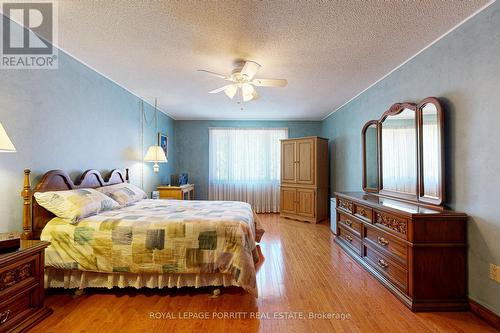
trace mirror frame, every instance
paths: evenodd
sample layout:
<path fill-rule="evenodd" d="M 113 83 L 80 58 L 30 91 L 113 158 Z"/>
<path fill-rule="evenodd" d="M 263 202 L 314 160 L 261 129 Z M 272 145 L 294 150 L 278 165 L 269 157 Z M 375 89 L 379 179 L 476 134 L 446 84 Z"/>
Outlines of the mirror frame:
<path fill-rule="evenodd" d="M 435 205 L 442 205 L 445 199 L 445 176 L 444 172 L 445 168 L 444 127 L 444 115 L 442 106 L 438 99 L 434 97 L 428 97 L 421 101 L 417 106 L 418 114 L 417 113 L 418 131 L 417 135 L 419 143 L 418 146 L 418 155 L 419 167 L 418 171 L 419 175 L 418 192 L 419 194 L 418 201 Z M 438 148 L 440 157 L 439 160 L 439 166 L 440 170 L 438 172 L 439 177 L 438 182 L 438 193 L 437 197 L 429 197 L 425 195 L 424 172 L 423 149 L 423 107 L 428 104 L 435 104 L 436 109 L 438 132 L 437 139 L 438 137 Z"/>
<path fill-rule="evenodd" d="M 363 186 L 363 191 L 380 195 L 386 197 L 399 199 L 407 201 L 420 203 L 434 207 L 441 207 L 445 200 L 445 155 L 444 132 L 444 111 L 438 98 L 432 97 L 427 97 L 417 104 L 408 102 L 394 104 L 382 114 L 381 119 L 368 121 L 364 126 L 361 133 L 362 157 L 362 166 L 363 172 L 362 176 Z M 410 109 L 415 112 L 416 134 L 416 164 L 417 173 L 416 178 L 416 194 L 410 194 L 387 190 L 383 189 L 382 146 L 382 123 L 387 117 L 401 113 L 405 109 Z M 431 103 L 436 106 L 438 127 L 438 148 L 440 157 L 439 162 L 440 169 L 438 173 L 439 177 L 438 181 L 439 189 L 437 197 L 429 197 L 425 195 L 425 185 L 423 182 L 423 131 L 423 114 L 422 110 L 424 106 Z M 366 132 L 367 128 L 376 123 L 377 131 L 377 160 L 378 188 L 367 188 L 366 169 Z"/>
<path fill-rule="evenodd" d="M 361 141 L 362 149 L 362 164 L 363 172 L 362 183 L 363 191 L 373 193 L 378 193 L 380 185 L 379 180 L 379 151 L 378 153 L 379 147 L 379 122 L 376 120 L 371 120 L 365 124 L 362 130 L 362 137 Z M 366 153 L 366 131 L 370 126 L 375 125 L 377 133 L 376 134 L 376 157 L 377 161 L 376 162 L 377 168 L 376 172 L 377 178 L 377 187 L 373 188 L 367 187 L 367 172 L 366 160 L 367 162 Z"/>

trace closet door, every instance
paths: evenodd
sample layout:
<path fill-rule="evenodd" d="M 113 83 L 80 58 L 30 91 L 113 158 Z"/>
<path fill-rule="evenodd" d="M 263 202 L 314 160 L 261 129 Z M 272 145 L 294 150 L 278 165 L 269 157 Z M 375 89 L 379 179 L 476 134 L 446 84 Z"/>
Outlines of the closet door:
<path fill-rule="evenodd" d="M 281 146 L 281 183 L 290 183 L 292 184 L 296 182 L 296 169 L 295 164 L 296 158 L 295 154 L 296 150 L 296 141 L 282 141 Z"/>
<path fill-rule="evenodd" d="M 303 184 L 311 185 L 315 185 L 315 140 L 312 138 L 308 138 L 306 139 L 301 139 L 296 141 L 296 148 L 297 162 L 296 183 Z"/>
<path fill-rule="evenodd" d="M 316 191 L 313 189 L 303 189 L 301 188 L 296 190 L 297 194 L 296 193 L 298 203 L 297 210 L 297 214 L 308 217 L 315 217 L 315 213 L 316 209 L 315 204 L 315 199 Z"/>
<path fill-rule="evenodd" d="M 281 187 L 281 191 L 280 195 L 281 201 L 280 212 L 284 213 L 295 214 L 296 212 L 296 189 L 292 187 Z"/>

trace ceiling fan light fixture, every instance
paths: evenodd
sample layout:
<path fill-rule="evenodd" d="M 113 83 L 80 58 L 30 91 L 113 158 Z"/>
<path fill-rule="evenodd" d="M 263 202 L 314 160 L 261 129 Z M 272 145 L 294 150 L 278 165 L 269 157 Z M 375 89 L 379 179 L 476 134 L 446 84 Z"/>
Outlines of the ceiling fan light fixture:
<path fill-rule="evenodd" d="M 235 85 L 229 85 L 224 91 L 225 94 L 231 99 L 233 99 L 237 92 L 237 86 Z"/>
<path fill-rule="evenodd" d="M 257 72 L 261 67 L 261 65 L 253 61 L 247 61 L 243 65 L 236 67 L 228 77 L 221 74 L 206 70 L 198 70 L 198 71 L 207 73 L 220 78 L 233 82 L 234 84 L 226 85 L 208 92 L 212 94 L 218 93 L 223 91 L 230 99 L 234 98 L 238 92 L 238 88 L 241 88 L 241 96 L 243 101 L 246 102 L 258 99 L 259 96 L 254 87 L 254 86 L 265 87 L 285 87 L 287 84 L 287 80 L 283 79 L 254 79 Z"/>
<path fill-rule="evenodd" d="M 243 84 L 242 87 L 242 91 L 243 101 L 246 102 L 256 99 L 258 96 L 258 95 L 254 87 L 250 84 Z"/>

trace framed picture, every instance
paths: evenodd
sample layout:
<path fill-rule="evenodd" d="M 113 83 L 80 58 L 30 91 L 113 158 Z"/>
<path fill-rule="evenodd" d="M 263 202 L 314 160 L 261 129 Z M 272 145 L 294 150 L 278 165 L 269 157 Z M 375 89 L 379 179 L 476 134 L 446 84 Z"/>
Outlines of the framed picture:
<path fill-rule="evenodd" d="M 160 132 L 158 134 L 158 145 L 162 148 L 165 153 L 165 155 L 167 158 L 168 160 L 168 137 L 167 135 Z"/>

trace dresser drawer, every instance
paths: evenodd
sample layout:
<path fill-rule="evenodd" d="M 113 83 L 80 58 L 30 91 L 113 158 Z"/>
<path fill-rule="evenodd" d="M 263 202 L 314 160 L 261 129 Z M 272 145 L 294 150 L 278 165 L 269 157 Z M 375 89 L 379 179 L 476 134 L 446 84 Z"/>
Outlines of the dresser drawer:
<path fill-rule="evenodd" d="M 366 206 L 365 206 L 355 203 L 354 208 L 354 215 L 363 220 L 367 221 L 371 223 L 373 220 L 373 213 L 371 208 Z"/>
<path fill-rule="evenodd" d="M 374 224 L 391 233 L 402 238 L 407 239 L 408 222 L 406 219 L 398 217 L 394 215 L 379 211 L 374 211 L 375 219 Z"/>
<path fill-rule="evenodd" d="M 353 212 L 353 208 L 354 206 L 352 201 L 342 198 L 338 198 L 338 203 L 337 207 L 340 209 L 352 214 Z"/>
<path fill-rule="evenodd" d="M 356 254 L 361 255 L 361 239 L 353 233 L 341 225 L 339 225 L 339 233 L 337 237 L 343 242 L 349 246 Z"/>
<path fill-rule="evenodd" d="M 24 321 L 23 320 L 37 309 L 37 300 L 36 295 L 38 286 L 33 286 L 29 289 L 27 289 L 4 300 L 5 302 L 0 303 L 0 332 L 4 332 L 9 331 Z"/>
<path fill-rule="evenodd" d="M 38 254 L 21 259 L 18 261 L 10 261 L 5 266 L 0 268 L 0 295 L 15 293 L 20 289 L 23 289 L 30 285 L 37 284 L 37 269 L 39 266 L 40 258 Z"/>
<path fill-rule="evenodd" d="M 361 233 L 362 223 L 351 217 L 342 213 L 339 213 L 339 223 L 344 226 L 350 231 L 355 233 L 358 237 L 361 237 Z"/>
<path fill-rule="evenodd" d="M 407 293 L 408 281 L 408 272 L 397 264 L 393 260 L 372 248 L 368 246 L 364 245 L 363 248 L 363 254 L 364 260 L 388 279 L 399 289 L 405 293 Z"/>
<path fill-rule="evenodd" d="M 407 251 L 408 253 L 407 245 L 401 241 L 387 233 L 379 230 L 368 225 L 366 225 L 364 242 L 371 242 L 372 247 L 376 248 L 382 253 L 386 252 L 391 254 L 399 262 L 406 268 L 407 266 Z"/>

